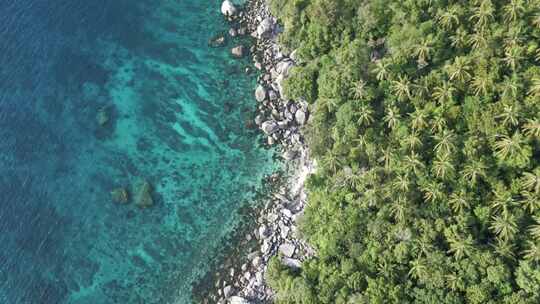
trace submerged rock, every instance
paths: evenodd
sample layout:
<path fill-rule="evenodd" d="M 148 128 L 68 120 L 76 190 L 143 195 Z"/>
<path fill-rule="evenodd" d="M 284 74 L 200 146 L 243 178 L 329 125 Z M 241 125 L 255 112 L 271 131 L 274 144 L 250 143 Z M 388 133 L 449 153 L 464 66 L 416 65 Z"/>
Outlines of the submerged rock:
<path fill-rule="evenodd" d="M 215 48 L 224 46 L 226 42 L 226 38 L 224 36 L 220 35 L 218 36 L 216 36 L 210 39 L 209 44 L 210 46 Z"/>
<path fill-rule="evenodd" d="M 234 5 L 230 0 L 226 0 L 222 2 L 221 9 L 222 14 L 226 16 L 232 16 L 236 14 L 237 13 L 237 9 Z"/>
<path fill-rule="evenodd" d="M 153 206 L 154 203 L 151 194 L 152 191 L 151 186 L 146 180 L 141 180 L 134 185 L 134 200 L 136 205 L 141 208 L 147 208 Z"/>
<path fill-rule="evenodd" d="M 117 203 L 124 204 L 128 203 L 129 200 L 129 196 L 127 190 L 124 188 L 117 188 L 111 191 L 111 195 L 113 202 Z"/>
<path fill-rule="evenodd" d="M 245 48 L 242 44 L 231 49 L 231 53 L 234 57 L 239 58 L 240 58 L 244 57 L 246 52 L 245 53 Z"/>
<path fill-rule="evenodd" d="M 107 107 L 103 107 L 99 109 L 96 115 L 96 120 L 99 126 L 102 127 L 103 127 L 109 122 L 110 118 Z"/>

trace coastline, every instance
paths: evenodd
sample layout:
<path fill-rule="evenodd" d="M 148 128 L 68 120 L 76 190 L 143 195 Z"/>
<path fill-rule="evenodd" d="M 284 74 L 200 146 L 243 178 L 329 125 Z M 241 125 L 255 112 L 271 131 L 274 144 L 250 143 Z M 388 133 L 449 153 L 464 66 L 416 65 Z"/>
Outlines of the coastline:
<path fill-rule="evenodd" d="M 237 245 L 243 246 L 252 241 L 252 250 L 231 250 L 235 265 L 228 271 L 213 274 L 213 290 L 209 292 L 202 303 L 231 303 L 235 304 L 256 303 L 271 303 L 275 295 L 266 283 L 265 276 L 271 258 L 278 256 L 283 264 L 292 268 L 300 268 L 305 259 L 314 255 L 314 251 L 298 236 L 297 223 L 303 213 L 308 198 L 303 184 L 308 176 L 315 171 L 316 164 L 310 157 L 310 153 L 301 129 L 309 120 L 309 109 L 306 101 L 291 101 L 284 96 L 282 84 L 291 69 L 296 63 L 295 52 L 286 53 L 278 42 L 278 36 L 282 30 L 271 13 L 265 0 L 248 0 L 240 9 L 227 0 L 222 2 L 221 11 L 229 21 L 230 29 L 227 37 L 215 37 L 218 44 L 226 39 L 249 34 L 255 40 L 249 49 L 252 65 L 258 71 L 257 86 L 254 90 L 254 97 L 257 107 L 254 123 L 265 136 L 267 146 L 275 146 L 280 153 L 284 167 L 283 177 L 270 177 L 265 182 L 272 183 L 270 193 L 262 207 L 250 214 L 256 218 L 254 229 L 239 233 Z M 246 55 L 245 47 L 240 44 L 231 49 L 232 56 L 240 58 Z"/>

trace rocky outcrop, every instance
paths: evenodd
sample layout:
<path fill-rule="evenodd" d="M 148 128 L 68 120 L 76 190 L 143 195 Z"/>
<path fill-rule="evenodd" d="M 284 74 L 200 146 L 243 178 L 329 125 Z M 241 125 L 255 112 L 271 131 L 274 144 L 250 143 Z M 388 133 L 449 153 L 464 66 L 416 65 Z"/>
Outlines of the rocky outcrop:
<path fill-rule="evenodd" d="M 274 296 L 272 290 L 267 286 L 264 278 L 270 258 L 278 255 L 285 266 L 297 269 L 302 267 L 302 262 L 316 253 L 297 235 L 297 223 L 303 212 L 307 199 L 304 182 L 308 175 L 314 171 L 315 165 L 309 157 L 309 151 L 301 131 L 305 125 L 309 124 L 310 110 L 306 100 L 291 100 L 284 95 L 283 83 L 299 59 L 293 51 L 290 55 L 282 49 L 276 41 L 281 28 L 267 8 L 265 0 L 250 0 L 244 10 L 238 12 L 233 28 L 244 29 L 256 39 L 255 46 L 250 49 L 254 67 L 262 72 L 258 77 L 254 95 L 257 105 L 257 112 L 253 120 L 265 136 L 268 145 L 274 145 L 283 157 L 288 173 L 287 184 L 279 189 L 261 212 L 257 221 L 258 227 L 247 236 L 251 239 L 256 239 L 257 247 L 247 253 L 247 261 L 243 261 L 239 267 L 232 268 L 225 277 L 216 283 L 218 296 L 213 300 L 220 303 L 271 303 Z"/>

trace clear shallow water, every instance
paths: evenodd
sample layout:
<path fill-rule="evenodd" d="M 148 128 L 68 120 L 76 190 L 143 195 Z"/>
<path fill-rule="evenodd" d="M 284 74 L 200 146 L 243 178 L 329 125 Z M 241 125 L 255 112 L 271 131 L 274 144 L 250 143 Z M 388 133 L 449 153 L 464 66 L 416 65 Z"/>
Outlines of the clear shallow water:
<path fill-rule="evenodd" d="M 254 194 L 262 176 L 275 170 L 270 152 L 257 147 L 257 134 L 245 127 L 245 121 L 251 118 L 253 78 L 243 75 L 242 63 L 231 59 L 227 49 L 207 48 L 208 39 L 226 26 L 219 16 L 219 0 L 117 0 L 113 1 L 97 0 L 3 0 L 0 36 L 0 184 L 0 303 L 189 303 L 191 286 L 194 280 L 205 272 L 239 219 L 238 210 Z M 121 205 L 112 202 L 110 191 L 119 186 L 127 187 L 143 177 L 153 184 L 155 207 L 142 210 L 133 204 Z M 105 127 L 99 127 L 96 115 L 105 106 L 111 118 Z"/>

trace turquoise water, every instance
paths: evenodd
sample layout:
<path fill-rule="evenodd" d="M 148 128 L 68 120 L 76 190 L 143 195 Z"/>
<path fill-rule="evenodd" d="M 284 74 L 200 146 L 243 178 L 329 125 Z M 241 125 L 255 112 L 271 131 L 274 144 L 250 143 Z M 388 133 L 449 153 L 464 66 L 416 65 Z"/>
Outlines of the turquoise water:
<path fill-rule="evenodd" d="M 228 48 L 212 49 L 207 46 L 209 38 L 227 28 L 219 13 L 220 0 L 141 0 L 137 1 L 29 0 L 4 0 L 2 12 L 0 55 L 0 166 L 3 173 L 0 178 L 0 303 L 190 303 L 192 284 L 207 271 L 240 219 L 239 209 L 254 197 L 263 176 L 276 170 L 271 152 L 260 147 L 258 133 L 246 127 L 246 122 L 252 118 L 255 105 L 252 98 L 255 77 L 243 74 L 247 61 L 236 61 L 230 57 Z M 132 185 L 143 178 L 152 184 L 154 207 L 139 209 L 133 202 L 122 204 L 113 202 L 110 191 L 122 186 L 133 194 Z"/>

